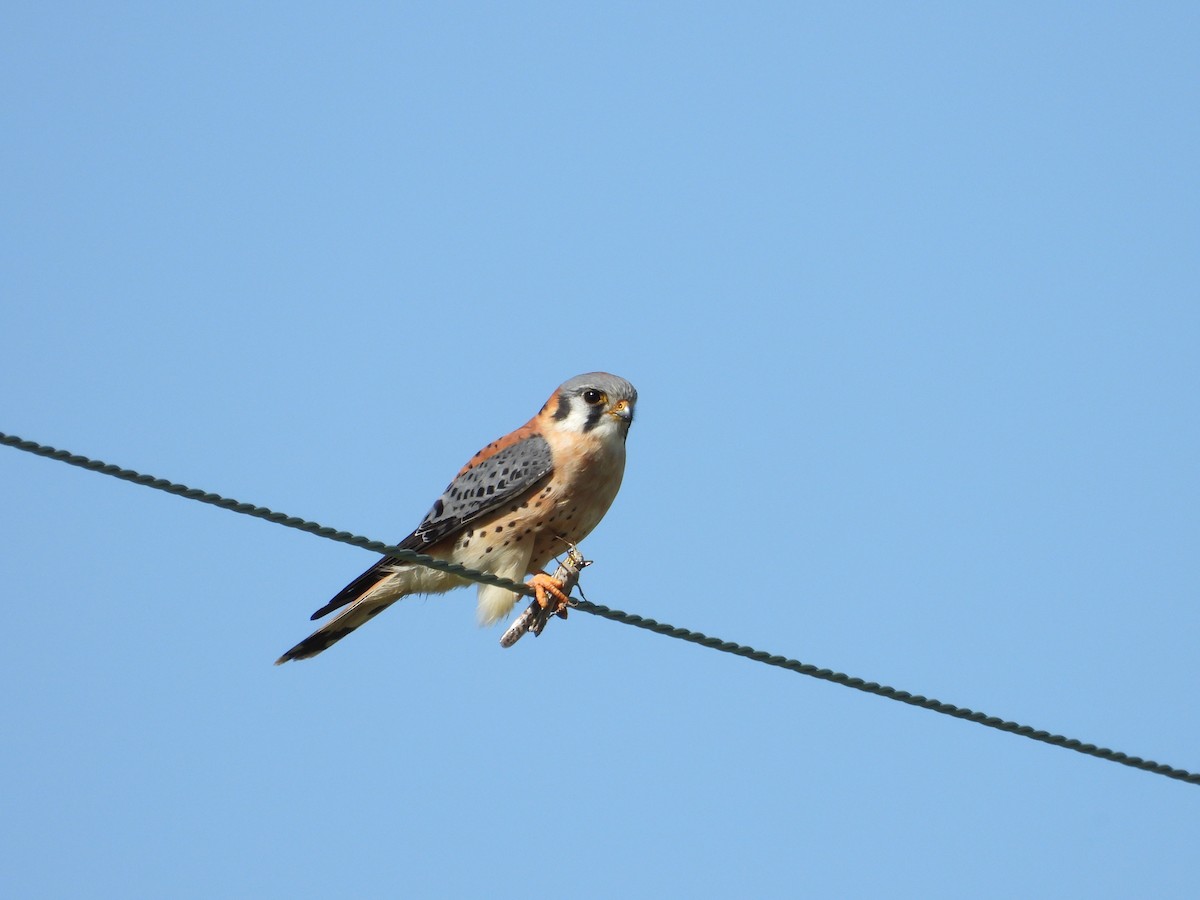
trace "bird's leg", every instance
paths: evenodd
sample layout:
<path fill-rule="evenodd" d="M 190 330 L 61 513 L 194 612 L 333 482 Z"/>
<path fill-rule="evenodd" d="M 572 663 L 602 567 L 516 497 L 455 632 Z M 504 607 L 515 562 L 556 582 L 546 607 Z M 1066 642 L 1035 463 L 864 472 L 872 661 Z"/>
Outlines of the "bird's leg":
<path fill-rule="evenodd" d="M 526 582 L 529 587 L 533 588 L 537 604 L 543 609 L 549 609 L 553 613 L 565 618 L 570 602 L 569 596 L 563 591 L 566 583 L 543 572 L 534 575 Z M 550 609 L 551 605 L 550 596 L 554 598 L 554 608 Z"/>

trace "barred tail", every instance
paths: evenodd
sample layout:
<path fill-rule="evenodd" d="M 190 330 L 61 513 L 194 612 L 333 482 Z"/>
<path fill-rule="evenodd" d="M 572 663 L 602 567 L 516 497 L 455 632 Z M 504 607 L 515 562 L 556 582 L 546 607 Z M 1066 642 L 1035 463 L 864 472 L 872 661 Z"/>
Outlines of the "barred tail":
<path fill-rule="evenodd" d="M 351 605 L 312 634 L 284 653 L 274 664 L 278 665 L 292 660 L 307 659 L 319 654 L 376 616 L 404 595 L 396 593 L 372 592 L 355 601 Z"/>

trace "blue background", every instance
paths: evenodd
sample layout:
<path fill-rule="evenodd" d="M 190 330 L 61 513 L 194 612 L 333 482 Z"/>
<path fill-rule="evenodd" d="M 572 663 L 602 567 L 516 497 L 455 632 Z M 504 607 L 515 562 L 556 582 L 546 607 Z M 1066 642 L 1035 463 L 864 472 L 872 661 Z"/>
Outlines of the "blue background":
<path fill-rule="evenodd" d="M 406 535 L 468 455 L 527 419 L 564 378 L 598 368 L 629 377 L 641 393 L 624 490 L 585 548 L 589 599 L 1192 770 L 1200 770 L 1197 682 L 1200 391 L 1200 15 L 1195 4 L 254 4 L 8 4 L 1 16 L 0 429 L 384 540 Z M 609 896 L 1195 896 L 1200 789 L 579 614 L 506 652 L 473 624 L 473 591 L 403 603 L 316 661 L 273 669 L 270 661 L 309 630 L 307 615 L 374 559 L 358 550 L 4 449 L 0 453 L 5 704 L 0 756 L 0 889 L 8 897 Z"/>

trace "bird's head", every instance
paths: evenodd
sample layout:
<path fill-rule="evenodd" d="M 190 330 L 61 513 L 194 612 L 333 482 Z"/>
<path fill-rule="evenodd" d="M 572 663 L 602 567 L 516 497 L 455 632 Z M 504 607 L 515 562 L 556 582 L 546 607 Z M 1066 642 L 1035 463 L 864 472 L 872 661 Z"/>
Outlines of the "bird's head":
<path fill-rule="evenodd" d="M 551 397 L 544 408 L 544 413 L 549 415 L 552 426 L 558 430 L 593 435 L 602 439 L 617 437 L 624 441 L 632 422 L 638 393 L 629 381 L 608 373 L 596 372 L 576 376 L 563 383 Z"/>

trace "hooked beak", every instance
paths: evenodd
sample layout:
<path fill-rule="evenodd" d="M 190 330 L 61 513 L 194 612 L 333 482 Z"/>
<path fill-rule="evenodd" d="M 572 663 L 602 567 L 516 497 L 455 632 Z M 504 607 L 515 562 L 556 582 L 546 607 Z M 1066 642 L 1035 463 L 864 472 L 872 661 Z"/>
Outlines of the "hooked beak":
<path fill-rule="evenodd" d="M 632 422 L 634 413 L 632 404 L 626 400 L 620 400 L 614 405 L 609 414 L 620 420 L 627 426 Z"/>

